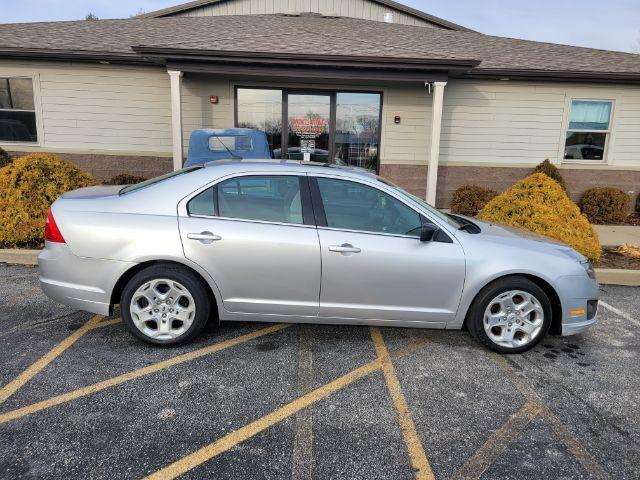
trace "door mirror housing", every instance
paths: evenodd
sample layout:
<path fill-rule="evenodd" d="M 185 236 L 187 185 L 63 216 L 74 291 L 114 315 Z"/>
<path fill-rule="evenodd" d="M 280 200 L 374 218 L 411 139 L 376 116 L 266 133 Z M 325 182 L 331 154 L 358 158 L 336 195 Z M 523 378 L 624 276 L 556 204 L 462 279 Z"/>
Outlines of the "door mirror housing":
<path fill-rule="evenodd" d="M 429 242 L 433 241 L 440 229 L 437 225 L 429 223 L 424 223 L 421 228 L 420 241 L 423 242 Z"/>

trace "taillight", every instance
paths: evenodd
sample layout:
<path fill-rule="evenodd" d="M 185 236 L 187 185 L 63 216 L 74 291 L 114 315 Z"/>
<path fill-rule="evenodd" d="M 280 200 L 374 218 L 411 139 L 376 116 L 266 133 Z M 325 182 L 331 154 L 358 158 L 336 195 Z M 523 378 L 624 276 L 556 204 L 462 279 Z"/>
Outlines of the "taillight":
<path fill-rule="evenodd" d="M 58 227 L 52 214 L 51 208 L 49 210 L 47 216 L 45 228 L 45 240 L 50 242 L 61 243 L 66 243 Z"/>

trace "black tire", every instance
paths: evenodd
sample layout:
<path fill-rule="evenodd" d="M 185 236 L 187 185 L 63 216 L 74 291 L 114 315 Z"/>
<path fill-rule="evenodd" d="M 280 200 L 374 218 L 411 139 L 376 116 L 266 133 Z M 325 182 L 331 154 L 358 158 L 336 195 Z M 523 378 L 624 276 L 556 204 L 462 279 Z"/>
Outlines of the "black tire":
<path fill-rule="evenodd" d="M 149 267 L 139 272 L 130 279 L 123 290 L 120 303 L 122 318 L 128 330 L 137 338 L 147 343 L 158 346 L 176 346 L 185 344 L 191 341 L 203 331 L 211 316 L 212 303 L 209 292 L 201 279 L 189 270 L 178 265 L 158 264 Z M 143 285 L 157 279 L 174 280 L 186 288 L 193 299 L 195 306 L 192 322 L 186 331 L 176 338 L 168 339 L 159 339 L 148 336 L 135 325 L 130 309 L 132 299 L 137 290 Z"/>
<path fill-rule="evenodd" d="M 529 279 L 519 276 L 512 276 L 499 279 L 483 288 L 474 300 L 470 308 L 467 320 L 467 326 L 471 334 L 484 346 L 499 353 L 508 354 L 517 354 L 526 352 L 536 346 L 547 334 L 552 323 L 552 308 L 550 300 L 544 290 Z M 538 299 L 543 310 L 544 316 L 542 328 L 535 338 L 524 346 L 518 347 L 508 347 L 495 343 L 487 334 L 484 327 L 484 313 L 490 302 L 502 293 L 507 292 L 511 290 L 519 290 L 529 293 Z"/>

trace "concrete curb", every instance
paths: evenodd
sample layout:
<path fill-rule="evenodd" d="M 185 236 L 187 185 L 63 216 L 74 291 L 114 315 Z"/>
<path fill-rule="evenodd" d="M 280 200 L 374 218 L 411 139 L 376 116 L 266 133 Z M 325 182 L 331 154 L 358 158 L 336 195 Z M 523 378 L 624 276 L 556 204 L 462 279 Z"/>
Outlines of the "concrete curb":
<path fill-rule="evenodd" d="M 640 270 L 603 269 L 596 269 L 596 276 L 598 283 L 611 285 L 634 286 L 640 286 Z"/>
<path fill-rule="evenodd" d="M 616 247 L 625 243 L 633 245 L 640 245 L 640 226 L 627 226 L 605 225 L 593 225 L 600 238 L 600 242 L 603 247 Z"/>
<path fill-rule="evenodd" d="M 40 252 L 40 250 L 14 249 L 0 249 L 0 262 L 12 264 L 28 265 L 33 266 L 37 265 L 37 256 Z"/>

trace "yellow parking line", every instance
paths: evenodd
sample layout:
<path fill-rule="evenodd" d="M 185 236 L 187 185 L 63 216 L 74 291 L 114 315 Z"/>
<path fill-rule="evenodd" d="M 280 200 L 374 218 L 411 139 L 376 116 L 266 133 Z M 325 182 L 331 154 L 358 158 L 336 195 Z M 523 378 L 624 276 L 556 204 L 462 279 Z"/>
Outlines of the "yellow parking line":
<path fill-rule="evenodd" d="M 288 328 L 290 324 L 278 324 L 239 337 L 215 344 L 153 364 L 143 368 L 131 371 L 127 373 L 63 394 L 0 415 L 0 424 L 35 413 L 42 410 L 83 397 L 149 374 L 217 352 L 278 331 Z"/>
<path fill-rule="evenodd" d="M 111 320 L 101 324 L 102 316 L 96 315 L 89 320 L 85 324 L 70 335 L 25 370 L 10 382 L 0 389 L 0 405 L 4 402 L 60 355 L 75 343 L 83 336 L 92 329 L 107 326 L 106 323 L 114 321 Z"/>
<path fill-rule="evenodd" d="M 427 479 L 432 480 L 435 478 L 423 447 L 419 437 L 400 384 L 383 338 L 378 327 L 370 327 L 371 334 L 375 347 L 378 358 L 382 363 L 382 369 L 389 393 L 390 393 L 399 421 L 412 466 L 414 470 L 416 478 L 420 480 Z"/>
<path fill-rule="evenodd" d="M 175 478 L 185 473 L 222 453 L 279 422 L 316 403 L 362 378 L 381 368 L 381 360 L 374 360 L 319 388 L 289 403 L 267 415 L 262 417 L 206 446 L 147 477 L 148 480 L 166 480 Z"/>
<path fill-rule="evenodd" d="M 541 415 L 547 425 L 549 425 L 556 437 L 562 441 L 569 451 L 578 461 L 586 471 L 590 473 L 593 478 L 603 480 L 611 478 L 593 457 L 579 442 L 570 432 L 558 417 L 549 408 L 545 407 L 542 411 Z"/>
<path fill-rule="evenodd" d="M 510 419 L 487 440 L 484 444 L 451 478 L 451 480 L 472 480 L 479 479 L 503 452 L 507 445 L 523 432 L 533 419 L 542 411 L 543 407 L 536 403 L 527 401 Z"/>
<path fill-rule="evenodd" d="M 292 459 L 292 480 L 311 480 L 313 477 L 314 466 L 313 447 L 313 422 L 311 409 L 304 409 L 296 414 L 295 423 L 295 432 Z M 313 363 L 311 329 L 309 325 L 300 326 L 299 335 L 298 376 L 298 396 L 302 396 L 312 390 L 314 377 L 313 372 Z"/>
<path fill-rule="evenodd" d="M 567 428 L 552 410 L 544 405 L 540 413 L 541 417 L 552 430 L 554 434 L 567 448 L 572 455 L 577 459 L 584 469 L 591 473 L 595 478 L 602 479 L 606 479 L 610 478 L 603 468 L 570 432 Z M 528 401 L 532 403 L 541 404 L 539 397 L 521 376 L 517 375 L 513 368 L 503 356 L 493 353 L 492 356 L 500 366 L 507 377 L 516 387 L 523 397 Z"/>

